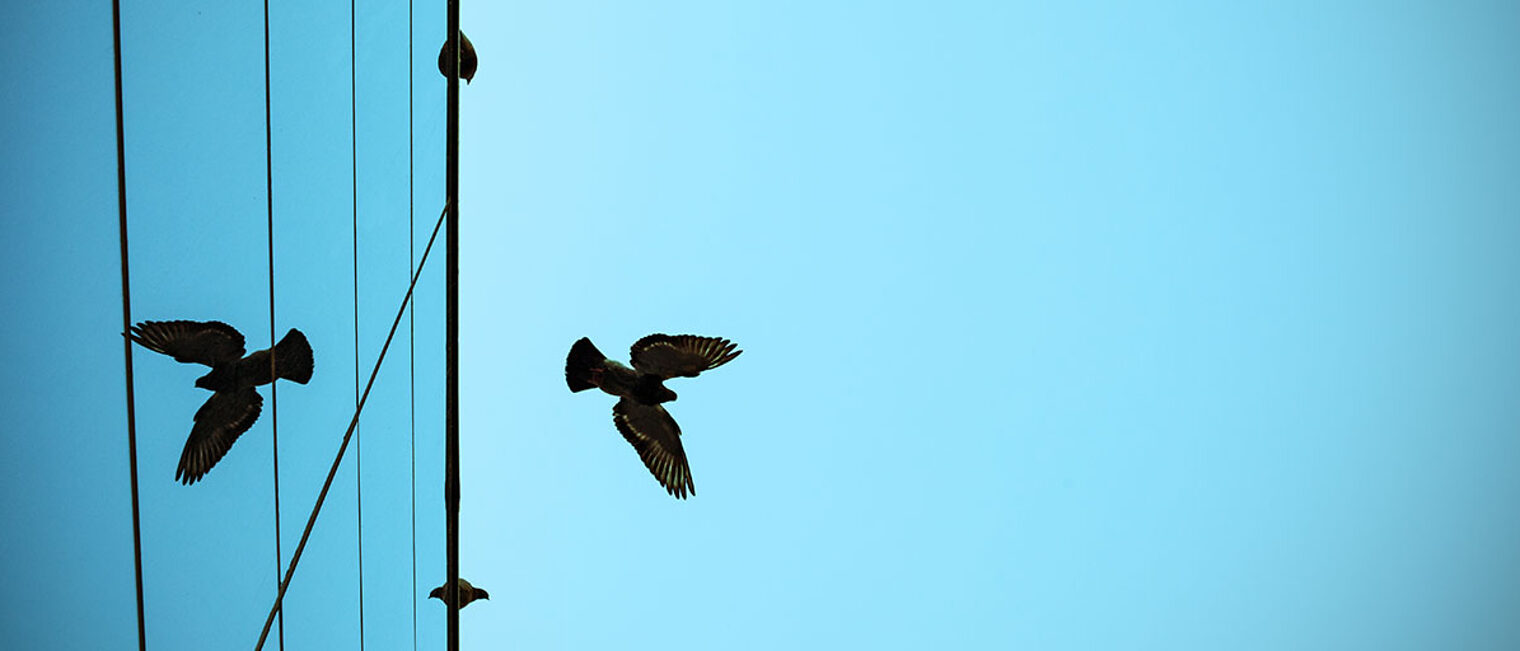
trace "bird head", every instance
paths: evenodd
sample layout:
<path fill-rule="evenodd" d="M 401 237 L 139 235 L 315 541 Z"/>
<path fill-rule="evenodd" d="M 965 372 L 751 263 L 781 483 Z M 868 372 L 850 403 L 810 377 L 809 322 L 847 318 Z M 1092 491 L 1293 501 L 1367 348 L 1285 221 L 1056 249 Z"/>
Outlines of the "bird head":
<path fill-rule="evenodd" d="M 238 383 L 238 379 L 236 365 L 230 364 L 225 364 L 214 367 L 207 373 L 195 381 L 195 387 L 213 391 L 233 389 Z"/>
<path fill-rule="evenodd" d="M 444 601 L 444 593 L 445 587 L 441 586 L 433 589 L 429 594 L 429 598 L 436 598 Z"/>

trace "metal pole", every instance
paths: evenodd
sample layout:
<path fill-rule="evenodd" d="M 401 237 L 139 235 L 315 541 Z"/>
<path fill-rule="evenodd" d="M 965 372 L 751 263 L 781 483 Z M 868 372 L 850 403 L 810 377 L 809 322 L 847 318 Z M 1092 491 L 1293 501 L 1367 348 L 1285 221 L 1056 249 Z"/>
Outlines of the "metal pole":
<path fill-rule="evenodd" d="M 446 417 L 445 430 L 446 448 L 444 497 L 446 509 L 447 548 L 446 593 L 454 596 L 448 600 L 447 627 L 447 651 L 459 651 L 459 600 L 458 517 L 460 497 L 458 405 L 458 305 L 459 211 L 458 188 L 459 128 L 459 70 L 461 49 L 459 30 L 459 0 L 448 0 L 447 30 L 450 48 L 454 55 L 451 59 L 447 76 L 446 191 L 449 212 L 446 229 L 446 370 Z"/>

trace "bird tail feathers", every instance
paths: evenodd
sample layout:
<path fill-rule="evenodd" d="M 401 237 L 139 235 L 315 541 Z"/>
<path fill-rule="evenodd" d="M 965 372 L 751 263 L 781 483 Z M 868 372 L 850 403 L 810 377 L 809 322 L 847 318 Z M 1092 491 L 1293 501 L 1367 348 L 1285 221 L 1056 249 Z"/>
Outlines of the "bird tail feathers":
<path fill-rule="evenodd" d="M 276 377 L 305 385 L 312 378 L 314 367 L 313 352 L 306 337 L 298 329 L 291 329 L 275 347 Z"/>
<path fill-rule="evenodd" d="M 588 339 L 583 337 L 574 343 L 568 354 L 565 371 L 567 383 L 572 392 L 577 392 L 593 388 L 597 385 L 592 380 L 593 370 L 602 367 L 607 358 Z"/>

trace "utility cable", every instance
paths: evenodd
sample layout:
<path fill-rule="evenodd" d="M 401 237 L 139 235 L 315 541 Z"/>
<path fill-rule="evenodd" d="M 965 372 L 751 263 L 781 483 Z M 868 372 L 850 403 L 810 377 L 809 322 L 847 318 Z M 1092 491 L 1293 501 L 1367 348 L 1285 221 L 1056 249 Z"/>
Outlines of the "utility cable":
<path fill-rule="evenodd" d="M 359 399 L 360 358 L 359 353 L 359 323 L 358 208 L 357 157 L 357 94 L 356 23 L 355 0 L 350 0 L 351 128 L 352 195 L 353 219 L 353 247 L 352 251 L 353 275 L 354 372 L 355 405 L 357 409 Z M 363 534 L 362 475 L 362 434 L 356 424 L 355 433 L 355 487 L 358 587 L 359 649 L 363 650 L 365 646 L 364 607 Z"/>
<path fill-rule="evenodd" d="M 408 320 L 410 469 L 411 559 L 411 614 L 414 651 L 417 647 L 418 635 L 417 601 L 416 512 L 416 412 L 415 333 L 415 307 L 407 310 Z M 414 81 L 415 58 L 413 49 L 414 43 L 414 0 L 408 0 L 408 183 L 409 187 L 408 218 L 408 256 L 409 276 L 415 272 L 414 220 L 415 204 Z"/>
<path fill-rule="evenodd" d="M 275 616 L 278 612 L 318 516 L 328 494 L 349 443 L 352 439 L 364 406 L 402 318 L 411 300 L 418 279 L 423 269 L 435 239 L 449 212 L 447 204 L 441 213 L 424 250 L 401 305 L 398 310 L 363 391 L 358 405 L 343 438 L 336 456 L 322 487 L 285 574 L 275 601 L 271 608 L 256 645 L 256 650 L 261 649 L 267 638 Z"/>
<path fill-rule="evenodd" d="M 124 122 L 120 0 L 113 0 L 112 4 L 118 197 L 120 254 L 122 290 L 123 332 L 130 332 L 131 314 L 127 210 Z M 132 341 L 124 336 L 125 393 L 129 457 L 130 493 L 131 499 L 137 616 L 137 628 L 140 651 L 145 651 L 146 644 L 138 471 L 135 423 L 135 403 Z"/>
<path fill-rule="evenodd" d="M 269 319 L 270 353 L 270 378 L 276 377 L 276 358 L 277 354 L 275 320 L 275 288 L 272 149 L 270 51 L 269 1 L 264 1 L 264 57 L 266 152 L 266 172 Z M 279 484 L 278 403 L 276 382 L 270 382 L 271 406 L 272 452 L 274 516 L 274 535 L 276 554 L 276 568 L 275 578 L 278 583 L 283 565 Z M 280 650 L 284 650 L 283 621 L 283 611 L 277 614 L 279 619 L 278 634 Z"/>

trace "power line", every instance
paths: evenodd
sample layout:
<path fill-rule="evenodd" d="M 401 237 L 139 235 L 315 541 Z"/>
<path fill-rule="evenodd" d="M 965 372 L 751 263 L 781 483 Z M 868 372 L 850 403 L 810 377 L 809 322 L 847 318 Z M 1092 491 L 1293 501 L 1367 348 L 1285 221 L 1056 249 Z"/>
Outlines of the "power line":
<path fill-rule="evenodd" d="M 122 291 L 123 332 L 130 332 L 131 312 L 127 213 L 122 61 L 121 50 L 121 23 L 120 0 L 112 0 L 116 135 L 120 254 Z M 132 342 L 129 337 L 123 337 L 130 478 L 138 637 L 140 650 L 145 651 L 146 645 L 141 537 L 136 435 L 135 430 L 135 402 Z"/>
<path fill-rule="evenodd" d="M 411 613 L 414 651 L 418 642 L 417 608 L 416 515 L 416 412 L 415 335 L 415 308 L 408 309 L 409 388 L 410 477 L 411 551 Z M 408 216 L 408 227 L 409 275 L 415 273 L 414 226 L 415 201 L 414 84 L 415 59 L 413 50 L 414 40 L 414 28 L 413 23 L 414 1 L 408 0 L 408 183 L 409 187 Z"/>
<path fill-rule="evenodd" d="M 351 439 L 356 429 L 362 411 L 396 331 L 411 299 L 417 282 L 437 235 L 450 211 L 447 204 L 441 213 L 420 259 L 405 296 L 392 324 L 369 377 L 336 456 L 306 524 L 299 542 L 262 630 L 255 649 L 261 649 L 266 640 L 276 614 L 280 610 L 282 602 L 324 502 Z"/>
<path fill-rule="evenodd" d="M 356 22 L 355 0 L 350 0 L 351 121 L 352 205 L 353 211 L 352 232 L 354 354 L 354 385 L 356 410 L 359 402 L 359 375 L 360 371 L 359 332 L 358 197 L 357 166 L 357 93 Z M 362 482 L 362 434 L 356 424 L 355 432 L 356 438 L 355 480 L 358 593 L 359 646 L 362 651 L 365 645 L 364 614 L 363 525 Z"/>
<path fill-rule="evenodd" d="M 268 272 L 270 359 L 270 378 L 276 377 L 276 368 L 275 287 L 272 153 L 269 3 L 269 2 L 264 0 L 264 57 L 266 153 Z M 270 382 L 271 406 L 272 452 L 274 516 L 274 534 L 276 553 L 276 568 L 275 580 L 279 581 L 283 560 L 281 544 L 281 527 L 279 482 L 278 403 L 276 382 Z M 279 637 L 280 650 L 284 650 L 283 621 L 283 612 L 279 612 Z"/>

